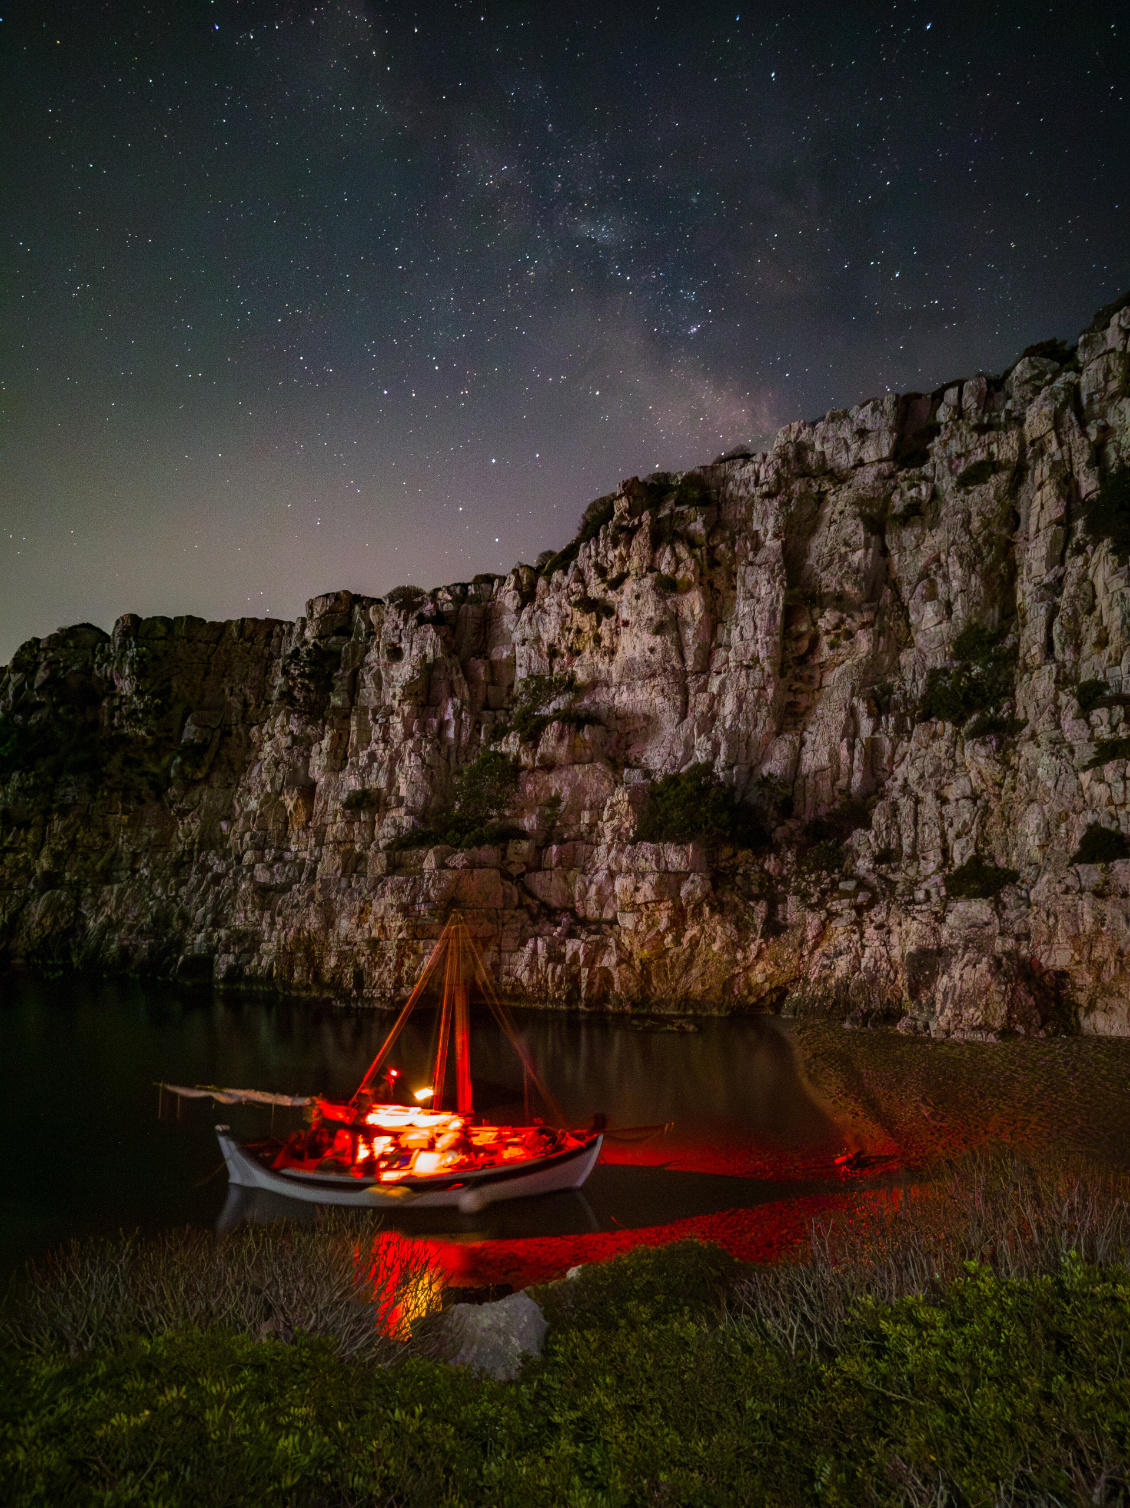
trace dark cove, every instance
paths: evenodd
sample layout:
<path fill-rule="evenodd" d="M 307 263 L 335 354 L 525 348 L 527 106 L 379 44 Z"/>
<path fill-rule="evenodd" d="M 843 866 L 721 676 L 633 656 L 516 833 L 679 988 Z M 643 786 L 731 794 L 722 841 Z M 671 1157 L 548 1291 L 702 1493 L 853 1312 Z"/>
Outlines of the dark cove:
<path fill-rule="evenodd" d="M 392 1022 L 392 1015 L 284 1000 L 223 996 L 164 985 L 68 979 L 48 982 L 7 978 L 0 1008 L 0 1090 L 19 1139 L 18 1154 L 9 1158 L 0 1203 L 0 1261 L 6 1266 L 69 1236 L 190 1223 L 208 1225 L 284 1213 L 310 1219 L 310 1208 L 229 1196 L 212 1127 L 221 1120 L 249 1138 L 271 1130 L 272 1112 L 164 1097 L 160 1118 L 158 1080 L 344 1096 L 353 1091 Z M 557 1195 L 494 1206 L 475 1218 L 442 1211 L 399 1216 L 398 1227 L 462 1240 L 547 1235 L 657 1224 L 782 1197 L 794 1187 L 798 1168 L 806 1168 L 805 1189 L 831 1173 L 838 1132 L 803 1083 L 786 1031 L 772 1018 L 704 1020 L 681 1032 L 662 1022 L 520 1010 L 517 1026 L 569 1121 L 583 1125 L 602 1112 L 612 1127 L 672 1127 L 608 1140 L 606 1157 L 580 1195 Z M 487 1015 L 472 1019 L 475 1105 L 494 1121 L 521 1118 L 522 1073 L 508 1044 Z M 425 1082 L 432 1012 L 412 1020 L 394 1056 L 410 1089 Z M 275 1112 L 276 1133 L 301 1123 L 296 1111 Z"/>

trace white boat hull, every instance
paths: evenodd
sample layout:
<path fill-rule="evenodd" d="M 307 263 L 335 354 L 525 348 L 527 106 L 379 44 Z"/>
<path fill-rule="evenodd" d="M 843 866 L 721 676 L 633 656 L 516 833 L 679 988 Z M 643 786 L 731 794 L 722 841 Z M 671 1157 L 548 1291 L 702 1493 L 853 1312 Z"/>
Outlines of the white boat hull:
<path fill-rule="evenodd" d="M 458 1179 L 419 1179 L 394 1185 L 366 1184 L 348 1175 L 314 1174 L 269 1168 L 238 1144 L 226 1126 L 216 1126 L 217 1138 L 228 1169 L 229 1184 L 264 1189 L 307 1203 L 388 1209 L 453 1207 L 464 1213 L 476 1213 L 490 1203 L 581 1188 L 599 1159 L 604 1135 L 598 1132 L 575 1149 L 516 1167 L 494 1167 L 460 1174 Z"/>

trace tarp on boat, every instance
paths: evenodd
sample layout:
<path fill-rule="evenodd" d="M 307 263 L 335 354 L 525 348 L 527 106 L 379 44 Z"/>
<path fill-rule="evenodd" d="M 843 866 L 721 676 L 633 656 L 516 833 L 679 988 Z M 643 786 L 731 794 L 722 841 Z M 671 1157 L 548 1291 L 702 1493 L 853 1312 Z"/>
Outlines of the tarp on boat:
<path fill-rule="evenodd" d="M 314 1104 L 314 1097 L 294 1096 L 250 1089 L 238 1089 L 209 1086 L 185 1087 L 158 1081 L 157 1088 L 184 1098 L 210 1098 L 217 1103 L 227 1105 L 245 1103 L 301 1108 Z"/>

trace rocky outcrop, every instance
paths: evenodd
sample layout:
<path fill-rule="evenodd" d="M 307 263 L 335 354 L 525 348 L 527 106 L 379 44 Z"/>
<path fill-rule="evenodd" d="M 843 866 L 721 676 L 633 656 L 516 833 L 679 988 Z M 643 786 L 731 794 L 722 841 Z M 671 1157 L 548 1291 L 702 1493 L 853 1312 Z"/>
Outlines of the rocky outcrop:
<path fill-rule="evenodd" d="M 1130 861 L 1116 858 L 1129 825 L 1123 676 L 1130 678 L 1130 572 L 1088 521 L 1088 505 L 1130 459 L 1130 305 L 1104 311 L 1072 350 L 1049 341 L 999 378 L 975 377 L 930 395 L 889 396 L 781 430 L 768 454 L 727 458 L 683 476 L 632 480 L 590 508 L 577 541 L 541 565 L 431 591 L 316 597 L 297 623 L 122 617 L 110 635 L 85 625 L 24 644 L 0 679 L 0 942 L 9 961 L 42 969 L 81 966 L 383 1001 L 403 994 L 451 904 L 467 911 L 510 998 L 592 1008 L 715 1011 L 782 1008 L 940 1035 L 1130 1031 Z M 659 778 L 704 764 L 761 821 L 761 842 L 706 828 L 686 841 L 636 841 Z M 485 751 L 513 775 L 493 829 L 445 818 Z M 1108 828 L 1107 863 L 1073 862 L 1084 833 Z"/>

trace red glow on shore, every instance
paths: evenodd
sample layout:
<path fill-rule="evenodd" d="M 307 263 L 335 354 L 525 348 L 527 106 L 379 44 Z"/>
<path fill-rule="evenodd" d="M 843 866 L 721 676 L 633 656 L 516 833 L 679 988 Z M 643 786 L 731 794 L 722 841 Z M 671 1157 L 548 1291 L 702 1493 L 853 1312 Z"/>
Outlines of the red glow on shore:
<path fill-rule="evenodd" d="M 852 1190 L 839 1194 L 815 1194 L 744 1209 L 737 1209 L 650 1227 L 578 1235 L 466 1243 L 428 1240 L 429 1254 L 443 1270 L 448 1284 L 469 1287 L 508 1283 L 517 1288 L 565 1276 L 570 1267 L 602 1261 L 642 1245 L 659 1246 L 686 1239 L 699 1239 L 717 1244 L 742 1261 L 764 1264 L 797 1257 L 807 1249 L 812 1221 L 831 1212 L 849 1208 L 858 1197 Z"/>

